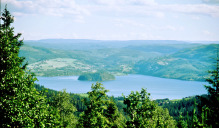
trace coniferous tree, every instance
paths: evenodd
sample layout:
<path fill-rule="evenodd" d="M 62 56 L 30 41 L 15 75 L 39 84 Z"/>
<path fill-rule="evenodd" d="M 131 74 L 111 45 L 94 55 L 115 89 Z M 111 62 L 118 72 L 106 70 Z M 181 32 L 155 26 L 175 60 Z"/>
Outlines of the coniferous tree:
<path fill-rule="evenodd" d="M 78 127 L 88 127 L 97 128 L 116 127 L 124 127 L 124 121 L 122 115 L 118 112 L 118 108 L 117 107 L 113 101 L 108 99 L 106 92 L 108 92 L 108 90 L 105 90 L 101 83 L 95 83 L 97 84 L 91 86 L 92 90 L 91 92 L 88 92 L 88 100 L 85 101 L 86 109 L 80 116 L 78 124 Z"/>
<path fill-rule="evenodd" d="M 194 128 L 200 127 L 200 121 L 198 119 L 196 106 L 197 104 L 195 99 L 194 101 L 194 106 L 195 106 L 193 110 L 192 120 L 192 124 L 191 127 Z"/>
<path fill-rule="evenodd" d="M 206 120 L 201 122 L 206 122 L 209 127 L 213 127 L 214 128 L 219 127 L 219 53 L 217 50 L 217 56 L 215 60 L 215 68 L 213 70 L 209 71 L 210 77 L 205 80 L 209 83 L 209 85 L 205 85 L 205 89 L 206 88 L 208 92 L 208 96 L 206 97 L 201 97 L 202 107 L 202 111 L 206 114 L 202 114 L 202 116 L 205 116 Z"/>
<path fill-rule="evenodd" d="M 0 127 L 54 127 L 59 124 L 59 120 L 57 120 L 58 116 L 56 111 L 48 105 L 46 103 L 45 97 L 39 94 L 34 87 L 34 83 L 37 79 L 35 78 L 33 74 L 29 73 L 26 69 L 26 64 L 23 65 L 24 58 L 19 57 L 19 50 L 23 42 L 19 40 L 20 34 L 14 35 L 14 28 L 10 26 L 12 22 L 13 24 L 14 19 L 9 12 L 6 7 L 1 18 L 3 22 L 0 27 L 0 123 L 1 121 Z"/>
<path fill-rule="evenodd" d="M 182 113 L 181 111 L 179 118 L 179 120 L 177 122 L 177 127 L 180 128 L 188 128 L 188 126 L 187 121 L 183 118 Z"/>

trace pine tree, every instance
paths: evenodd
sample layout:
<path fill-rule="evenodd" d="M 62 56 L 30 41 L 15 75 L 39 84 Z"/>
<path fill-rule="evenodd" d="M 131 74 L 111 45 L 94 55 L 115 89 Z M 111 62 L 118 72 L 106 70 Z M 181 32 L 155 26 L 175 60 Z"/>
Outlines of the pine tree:
<path fill-rule="evenodd" d="M 0 127 L 53 127 L 59 124 L 59 121 L 55 118 L 59 115 L 49 106 L 46 103 L 45 97 L 40 95 L 34 87 L 34 83 L 37 79 L 30 72 L 25 69 L 27 64 L 23 64 L 24 58 L 19 57 L 19 50 L 24 41 L 19 41 L 20 33 L 14 36 L 14 28 L 10 26 L 12 22 L 13 24 L 14 19 L 9 12 L 6 7 L 1 18 L 3 22 L 0 27 L 0 123 L 1 121 Z"/>
<path fill-rule="evenodd" d="M 203 116 L 208 119 L 203 119 L 206 120 L 202 122 L 206 122 L 209 127 L 213 127 L 214 128 L 219 127 L 219 53 L 217 50 L 217 56 L 215 60 L 215 66 L 214 70 L 209 71 L 210 77 L 205 80 L 209 83 L 209 85 L 205 85 L 205 89 L 206 88 L 208 92 L 208 96 L 206 97 L 201 97 L 202 107 L 202 109 L 205 114 Z"/>

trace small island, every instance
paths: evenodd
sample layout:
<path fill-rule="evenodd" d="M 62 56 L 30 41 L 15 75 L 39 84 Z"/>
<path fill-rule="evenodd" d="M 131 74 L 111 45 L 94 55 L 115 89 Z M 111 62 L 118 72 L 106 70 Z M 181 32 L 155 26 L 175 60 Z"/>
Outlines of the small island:
<path fill-rule="evenodd" d="M 115 76 L 111 74 L 104 72 L 100 72 L 102 73 L 87 73 L 79 76 L 78 80 L 85 81 L 106 81 L 115 80 Z"/>

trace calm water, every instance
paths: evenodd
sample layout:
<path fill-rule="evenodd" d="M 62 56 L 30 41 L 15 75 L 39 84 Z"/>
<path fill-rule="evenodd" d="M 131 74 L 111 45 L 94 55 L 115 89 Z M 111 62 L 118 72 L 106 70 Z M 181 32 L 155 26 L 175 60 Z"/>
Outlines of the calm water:
<path fill-rule="evenodd" d="M 143 88 L 147 88 L 147 92 L 151 93 L 151 98 L 154 99 L 161 99 L 165 98 L 174 99 L 181 99 L 181 98 L 195 95 L 206 94 L 207 92 L 204 87 L 205 82 L 189 81 L 185 81 L 172 79 L 168 79 L 149 76 L 139 75 L 128 75 L 126 76 L 117 76 L 115 81 L 110 81 L 102 82 L 105 88 L 109 90 L 108 95 L 121 96 L 122 94 L 126 95 L 130 94 L 131 91 L 140 91 L 142 87 Z M 85 93 L 91 90 L 91 85 L 96 82 L 80 81 L 77 80 L 78 76 L 63 76 L 61 77 L 38 77 L 38 82 L 36 83 L 43 85 L 47 88 L 58 90 L 58 91 L 66 88 L 67 92 L 78 93 Z"/>

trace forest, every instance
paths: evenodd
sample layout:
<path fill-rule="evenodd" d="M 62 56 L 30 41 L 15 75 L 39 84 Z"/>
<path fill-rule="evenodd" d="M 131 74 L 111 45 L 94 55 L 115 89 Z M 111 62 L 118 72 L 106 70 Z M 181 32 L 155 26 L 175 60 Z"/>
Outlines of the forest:
<path fill-rule="evenodd" d="M 92 90 L 83 95 L 67 93 L 66 90 L 60 91 L 51 90 L 35 84 L 36 76 L 27 68 L 28 64 L 26 62 L 24 57 L 20 57 L 20 51 L 23 41 L 18 38 L 22 35 L 19 33 L 14 35 L 14 29 L 11 25 L 14 21 L 13 17 L 7 9 L 6 7 L 1 18 L 3 22 L 1 25 L 0 36 L 0 86 L 0 123 L 0 127 L 79 127 L 77 128 L 86 127 L 98 128 L 107 127 L 121 127 L 119 128 L 128 127 L 138 128 L 151 127 L 158 127 L 162 128 L 167 127 L 177 127 L 181 128 L 194 127 L 204 127 L 215 128 L 219 127 L 219 113 L 218 109 L 219 99 L 219 52 L 215 53 L 215 60 L 213 64 L 214 68 L 209 70 L 209 76 L 205 80 L 210 84 L 205 86 L 208 92 L 207 95 L 191 97 L 185 98 L 181 100 L 168 100 L 170 99 L 154 100 L 150 100 L 150 94 L 144 87 L 141 91 L 131 92 L 128 96 L 116 97 L 110 97 L 105 94 L 108 92 L 101 83 L 97 83 L 90 86 Z"/>

